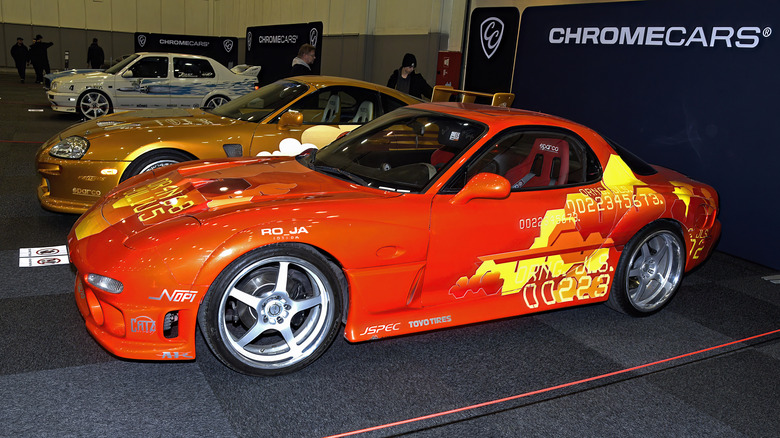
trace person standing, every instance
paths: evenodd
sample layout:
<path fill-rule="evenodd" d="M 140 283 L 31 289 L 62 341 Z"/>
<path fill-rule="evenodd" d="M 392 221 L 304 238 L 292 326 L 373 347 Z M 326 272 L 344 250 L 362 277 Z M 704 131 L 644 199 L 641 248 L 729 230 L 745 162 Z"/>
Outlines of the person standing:
<path fill-rule="evenodd" d="M 35 37 L 34 42 L 30 47 L 29 54 L 31 62 L 36 73 L 36 83 L 42 84 L 44 79 L 44 74 L 50 73 L 50 69 L 47 51 L 49 47 L 53 46 L 54 43 L 50 42 L 42 42 L 42 35 L 39 34 Z"/>
<path fill-rule="evenodd" d="M 87 56 L 88 60 L 88 64 L 94 69 L 101 69 L 104 62 L 104 52 L 102 48 L 98 45 L 98 39 L 94 37 L 92 43 L 89 47 Z"/>
<path fill-rule="evenodd" d="M 21 83 L 25 83 L 26 67 L 29 60 L 30 60 L 28 47 L 24 45 L 22 37 L 18 37 L 16 43 L 12 46 L 10 51 L 15 63 L 21 82 Z"/>
<path fill-rule="evenodd" d="M 388 81 L 387 86 L 415 97 L 431 99 L 432 89 L 422 75 L 414 71 L 416 67 L 416 57 L 410 53 L 406 53 L 403 58 L 401 68 L 394 71 Z"/>
<path fill-rule="evenodd" d="M 293 59 L 290 76 L 307 75 L 313 74 L 311 67 L 316 59 L 315 53 L 316 47 L 310 44 L 304 44 L 299 47 L 298 56 Z"/>

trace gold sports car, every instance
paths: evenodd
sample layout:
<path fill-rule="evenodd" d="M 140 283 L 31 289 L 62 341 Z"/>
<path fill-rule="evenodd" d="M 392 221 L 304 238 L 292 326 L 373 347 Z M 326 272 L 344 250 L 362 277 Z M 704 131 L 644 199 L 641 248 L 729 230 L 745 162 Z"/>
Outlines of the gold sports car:
<path fill-rule="evenodd" d="M 213 109 L 153 109 L 112 114 L 69 127 L 44 143 L 36 155 L 37 169 L 41 177 L 37 196 L 45 209 L 67 213 L 83 213 L 103 195 L 123 181 L 140 173 L 167 165 L 190 160 L 263 155 L 295 155 L 311 147 L 323 147 L 341 134 L 394 109 L 421 101 L 413 97 L 379 85 L 351 79 L 322 76 L 302 76 L 281 80 Z"/>

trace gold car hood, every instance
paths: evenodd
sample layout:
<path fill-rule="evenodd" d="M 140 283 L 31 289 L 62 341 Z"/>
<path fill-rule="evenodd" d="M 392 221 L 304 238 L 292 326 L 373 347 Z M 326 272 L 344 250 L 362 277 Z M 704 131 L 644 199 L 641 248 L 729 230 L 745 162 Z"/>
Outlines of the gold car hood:
<path fill-rule="evenodd" d="M 182 126 L 219 126 L 232 124 L 236 120 L 216 116 L 199 109 L 173 109 L 154 109 L 122 112 L 74 125 L 60 133 L 60 138 L 72 136 L 79 136 L 91 139 L 96 137 L 128 130 L 133 131 Z"/>

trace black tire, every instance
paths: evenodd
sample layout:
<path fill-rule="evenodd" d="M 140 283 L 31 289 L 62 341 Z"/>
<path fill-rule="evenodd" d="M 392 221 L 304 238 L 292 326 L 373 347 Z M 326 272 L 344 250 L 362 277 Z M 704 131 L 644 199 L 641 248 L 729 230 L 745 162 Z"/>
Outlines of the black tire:
<path fill-rule="evenodd" d="M 199 310 L 199 324 L 207 344 L 216 357 L 229 367 L 244 374 L 266 376 L 289 373 L 305 367 L 322 355 L 334 340 L 341 325 L 343 276 L 336 266 L 311 247 L 297 244 L 276 244 L 256 249 L 240 257 L 225 268 L 211 286 Z M 280 271 L 286 273 L 281 283 Z"/>
<path fill-rule="evenodd" d="M 101 91 L 92 89 L 86 91 L 79 96 L 76 106 L 77 111 L 84 117 L 88 119 L 93 119 L 113 112 L 113 106 L 109 97 Z"/>
<path fill-rule="evenodd" d="M 171 149 L 163 150 L 149 152 L 139 157 L 129 165 L 121 177 L 120 182 L 122 182 L 141 173 L 168 165 L 194 160 L 196 158 L 186 153 Z"/>
<path fill-rule="evenodd" d="M 659 221 L 648 225 L 641 229 L 626 245 L 618 263 L 610 294 L 606 304 L 613 309 L 634 316 L 646 316 L 655 313 L 668 304 L 681 284 L 684 270 L 686 249 L 678 229 L 669 222 Z"/>
<path fill-rule="evenodd" d="M 205 103 L 204 108 L 212 109 L 230 101 L 231 99 L 226 96 L 220 95 L 216 95 L 209 98 Z"/>

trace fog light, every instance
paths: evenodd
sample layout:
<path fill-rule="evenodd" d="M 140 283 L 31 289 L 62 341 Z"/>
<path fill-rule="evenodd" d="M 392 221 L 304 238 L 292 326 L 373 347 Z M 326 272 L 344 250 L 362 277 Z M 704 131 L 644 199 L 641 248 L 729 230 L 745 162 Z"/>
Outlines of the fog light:
<path fill-rule="evenodd" d="M 166 314 L 164 318 L 163 329 L 163 333 L 165 338 L 174 338 L 178 337 L 178 326 L 179 318 L 178 311 L 174 311 Z"/>
<path fill-rule="evenodd" d="M 87 282 L 93 286 L 107 292 L 116 294 L 121 293 L 123 289 L 123 285 L 120 281 L 107 277 L 96 274 L 90 273 L 87 277 Z"/>

